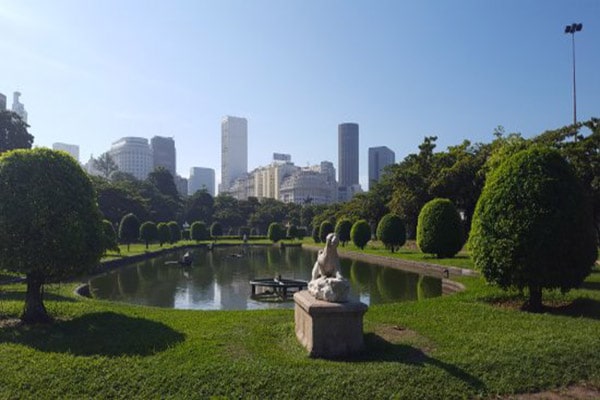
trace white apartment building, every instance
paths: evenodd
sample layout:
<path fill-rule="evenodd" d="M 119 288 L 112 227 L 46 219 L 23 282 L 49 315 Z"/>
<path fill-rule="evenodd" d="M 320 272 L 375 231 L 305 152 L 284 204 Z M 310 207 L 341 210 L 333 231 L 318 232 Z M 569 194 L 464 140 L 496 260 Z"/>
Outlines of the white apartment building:
<path fill-rule="evenodd" d="M 194 194 L 199 190 L 206 189 L 209 194 L 214 197 L 215 195 L 215 173 L 214 169 L 209 168 L 195 167 L 190 168 L 190 175 L 189 175 L 187 192 L 190 196 Z"/>
<path fill-rule="evenodd" d="M 139 137 L 124 137 L 111 144 L 110 154 L 117 165 L 120 171 L 131 174 L 138 179 L 142 180 L 146 179 L 148 175 L 153 169 L 153 156 L 147 139 Z"/>
<path fill-rule="evenodd" d="M 28 115 L 25 109 L 24 104 L 19 101 L 21 94 L 21 93 L 17 91 L 13 93 L 13 98 L 12 111 L 19 115 L 24 122 L 27 122 L 28 116 Z"/>
<path fill-rule="evenodd" d="M 230 192 L 230 188 L 236 179 L 245 177 L 248 171 L 248 144 L 247 121 L 245 118 L 226 116 L 222 119 L 221 126 L 221 142 L 222 146 L 221 163 L 221 183 L 219 187 L 219 192 Z"/>
<path fill-rule="evenodd" d="M 313 204 L 330 204 L 337 201 L 337 184 L 335 180 L 335 169 L 331 162 L 324 161 L 320 165 L 300 169 L 290 176 L 285 179 L 281 184 L 279 194 L 279 199 L 284 202 L 291 203 L 304 204 L 308 203 Z"/>
<path fill-rule="evenodd" d="M 79 162 L 79 146 L 77 145 L 63 143 L 57 142 L 58 143 L 53 143 L 52 148 L 53 150 L 57 150 L 64 151 L 70 154 L 73 158 Z"/>

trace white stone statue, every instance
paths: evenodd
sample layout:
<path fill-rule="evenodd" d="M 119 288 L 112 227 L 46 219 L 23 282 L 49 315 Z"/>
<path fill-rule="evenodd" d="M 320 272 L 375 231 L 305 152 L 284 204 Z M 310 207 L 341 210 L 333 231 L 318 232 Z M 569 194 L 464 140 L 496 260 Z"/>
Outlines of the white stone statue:
<path fill-rule="evenodd" d="M 312 273 L 312 279 L 308 284 L 308 289 L 309 293 L 319 300 L 323 300 L 331 302 L 344 302 L 348 301 L 350 285 L 347 279 L 343 278 L 340 272 L 340 268 L 339 257 L 337 251 L 339 240 L 335 233 L 330 233 L 326 238 L 325 248 L 319 251 Z"/>

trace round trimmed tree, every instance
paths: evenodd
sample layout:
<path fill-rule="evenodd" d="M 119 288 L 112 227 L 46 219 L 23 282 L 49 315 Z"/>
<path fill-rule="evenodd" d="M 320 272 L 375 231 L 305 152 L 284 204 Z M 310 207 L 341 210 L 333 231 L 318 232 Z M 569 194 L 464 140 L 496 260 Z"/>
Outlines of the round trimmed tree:
<path fill-rule="evenodd" d="M 158 237 L 158 231 L 157 227 L 155 223 L 151 221 L 147 221 L 142 223 L 139 230 L 139 236 L 145 243 L 146 249 L 148 249 L 149 243 L 157 239 Z"/>
<path fill-rule="evenodd" d="M 191 240 L 193 240 L 197 242 L 203 240 L 207 240 L 208 238 L 208 230 L 206 224 L 202 221 L 196 221 L 194 222 L 193 222 L 190 228 L 190 234 Z"/>
<path fill-rule="evenodd" d="M 284 227 L 279 223 L 274 222 L 269 225 L 268 230 L 268 238 L 275 243 L 285 238 L 285 232 L 286 234 Z"/>
<path fill-rule="evenodd" d="M 445 258 L 452 257 L 458 253 L 464 244 L 462 222 L 459 214 L 453 203 L 447 199 L 437 198 L 430 201 L 424 205 L 418 217 L 417 232 L 417 244 L 423 253 L 433 254 L 440 258 Z"/>
<path fill-rule="evenodd" d="M 139 235 L 139 231 L 140 223 L 137 217 L 132 213 L 124 215 L 119 225 L 119 237 L 122 243 L 128 244 L 127 245 L 128 252 L 130 248 L 130 243 L 137 241 Z"/>
<path fill-rule="evenodd" d="M 170 234 L 170 243 L 175 243 L 181 240 L 181 230 L 177 222 L 175 221 L 171 221 L 167 223 L 167 224 Z"/>
<path fill-rule="evenodd" d="M 352 222 L 347 218 L 341 218 L 337 223 L 335 227 L 335 232 L 339 239 L 343 247 L 351 239 L 350 234 L 352 226 Z"/>
<path fill-rule="evenodd" d="M 370 226 L 366 220 L 362 219 L 354 223 L 351 229 L 351 238 L 354 244 L 361 249 L 365 249 L 364 248 L 371 238 L 371 230 Z"/>
<path fill-rule="evenodd" d="M 3 153 L 0 157 L 0 268 L 25 274 L 27 284 L 24 310 L 21 317 L 25 323 L 51 322 L 43 301 L 43 284 L 74 277 L 78 274 L 86 272 L 97 264 L 105 249 L 102 218 L 97 205 L 96 194 L 88 176 L 72 157 L 63 152 L 41 148 L 32 150 L 16 150 Z"/>
<path fill-rule="evenodd" d="M 161 247 L 162 247 L 164 243 L 170 242 L 171 238 L 171 235 L 170 230 L 166 222 L 160 222 L 162 223 L 158 223 L 157 227 L 158 235 L 158 240 Z"/>
<path fill-rule="evenodd" d="M 319 243 L 321 242 L 319 234 L 319 228 L 318 226 L 314 226 L 312 229 L 311 236 L 313 240 L 315 243 Z"/>
<path fill-rule="evenodd" d="M 104 219 L 102 222 L 103 226 L 103 247 L 105 252 L 109 250 L 119 253 L 120 251 L 118 244 L 117 236 L 114 228 L 112 224 L 109 220 Z"/>
<path fill-rule="evenodd" d="M 404 221 L 400 217 L 392 213 L 384 215 L 377 226 L 377 237 L 384 245 L 388 249 L 393 253 L 397 247 L 398 248 L 405 244 L 406 240 L 406 229 Z"/>
<path fill-rule="evenodd" d="M 223 235 L 223 230 L 222 226 L 220 222 L 213 222 L 210 228 L 210 233 L 214 240 L 217 240 L 217 238 Z"/>
<path fill-rule="evenodd" d="M 597 238 L 594 228 L 590 202 L 570 165 L 556 151 L 539 147 L 534 147 L 515 154 L 507 159 L 495 170 L 488 177 L 474 213 L 469 243 L 475 266 L 481 270 L 486 280 L 506 289 L 512 287 L 529 290 L 529 299 L 526 308 L 539 312 L 542 308 L 542 289 L 559 289 L 565 292 L 580 285 L 590 273 L 597 256 Z"/>
<path fill-rule="evenodd" d="M 321 242 L 325 243 L 327 235 L 334 232 L 334 227 L 332 223 L 330 221 L 326 220 L 321 223 L 319 230 L 319 238 Z"/>

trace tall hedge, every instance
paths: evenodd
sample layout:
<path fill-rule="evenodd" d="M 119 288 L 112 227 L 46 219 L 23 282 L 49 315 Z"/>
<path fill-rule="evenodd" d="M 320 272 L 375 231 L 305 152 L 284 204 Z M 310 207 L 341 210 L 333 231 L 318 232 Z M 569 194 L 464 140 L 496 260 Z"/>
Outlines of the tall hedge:
<path fill-rule="evenodd" d="M 475 265 L 488 281 L 496 284 L 503 288 L 529 288 L 528 308 L 538 312 L 542 307 L 542 289 L 560 288 L 564 293 L 571 288 L 579 286 L 590 272 L 597 256 L 597 244 L 590 203 L 572 168 L 556 151 L 538 147 L 534 147 L 515 154 L 507 159 L 488 177 L 474 213 L 469 244 Z"/>
<path fill-rule="evenodd" d="M 452 257 L 458 253 L 464 244 L 463 230 L 460 215 L 452 202 L 447 199 L 437 198 L 430 201 L 424 205 L 418 217 L 417 232 L 417 244 L 423 253 L 433 254 L 440 258 Z"/>
<path fill-rule="evenodd" d="M 398 248 L 405 244 L 406 240 L 406 229 L 404 221 L 400 217 L 392 213 L 390 213 L 383 216 L 377 227 L 377 237 L 384 245 L 388 249 L 393 253 L 397 247 Z"/>
<path fill-rule="evenodd" d="M 371 238 L 371 230 L 370 226 L 366 220 L 362 219 L 354 223 L 351 229 L 351 238 L 354 244 L 361 249 L 365 249 L 364 248 Z"/>
<path fill-rule="evenodd" d="M 351 220 L 347 218 L 341 218 L 337 223 L 335 227 L 335 232 L 343 247 L 351 239 L 350 234 L 352 226 Z"/>
<path fill-rule="evenodd" d="M 320 226 L 319 231 L 319 238 L 321 242 L 325 243 L 327 235 L 334 232 L 334 228 L 333 224 L 329 221 L 323 221 Z"/>

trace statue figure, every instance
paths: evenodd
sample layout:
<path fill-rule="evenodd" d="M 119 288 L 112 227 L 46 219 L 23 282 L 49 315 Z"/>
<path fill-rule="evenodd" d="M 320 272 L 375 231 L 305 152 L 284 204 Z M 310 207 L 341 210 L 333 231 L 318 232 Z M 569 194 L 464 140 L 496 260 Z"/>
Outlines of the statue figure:
<path fill-rule="evenodd" d="M 339 243 L 339 239 L 335 233 L 330 233 L 326 238 L 325 248 L 319 251 L 317 258 L 312 271 L 312 279 L 308 284 L 308 289 L 309 293 L 319 300 L 323 300 L 331 302 L 347 302 L 348 298 L 350 286 L 348 281 L 341 275 L 339 257 L 337 251 L 337 247 Z"/>

